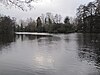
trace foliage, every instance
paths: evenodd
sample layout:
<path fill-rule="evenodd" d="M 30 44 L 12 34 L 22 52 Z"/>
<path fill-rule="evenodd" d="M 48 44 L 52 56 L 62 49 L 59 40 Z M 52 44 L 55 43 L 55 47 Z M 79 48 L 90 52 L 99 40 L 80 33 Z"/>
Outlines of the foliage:
<path fill-rule="evenodd" d="M 14 33 L 15 24 L 15 20 L 12 19 L 8 16 L 3 16 L 5 17 L 0 17 L 0 34 L 9 34 Z"/>
<path fill-rule="evenodd" d="M 66 24 L 70 23 L 69 20 L 70 20 L 68 16 L 64 19 L 64 23 Z"/>
<path fill-rule="evenodd" d="M 78 9 L 77 10 L 77 22 L 78 20 L 77 28 L 78 32 L 90 32 L 88 33 L 96 32 L 100 32 L 100 8 L 99 10 L 100 6 L 100 1 L 98 0 L 96 0 L 98 1 L 90 2 L 86 5 L 80 5 Z"/>

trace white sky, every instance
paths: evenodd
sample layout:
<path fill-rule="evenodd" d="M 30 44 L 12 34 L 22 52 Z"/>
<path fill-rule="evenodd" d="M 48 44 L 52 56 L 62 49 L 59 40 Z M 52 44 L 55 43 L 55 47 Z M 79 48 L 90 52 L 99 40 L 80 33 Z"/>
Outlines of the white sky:
<path fill-rule="evenodd" d="M 16 9 L 13 7 L 11 8 L 3 6 L 0 6 L 0 14 L 8 15 L 12 17 L 16 17 L 18 19 L 26 19 L 32 17 L 34 19 L 35 19 L 43 13 L 44 14 L 47 12 L 52 12 L 50 13 L 57 14 L 55 13 L 62 15 L 63 18 L 67 16 L 75 17 L 76 13 L 76 10 L 80 4 L 87 4 L 87 3 L 95 0 L 42 0 L 42 1 L 37 3 L 33 3 L 33 4 L 35 8 L 34 10 L 34 8 L 30 11 L 26 11 L 28 12 L 23 11 L 20 9 L 16 8 Z"/>

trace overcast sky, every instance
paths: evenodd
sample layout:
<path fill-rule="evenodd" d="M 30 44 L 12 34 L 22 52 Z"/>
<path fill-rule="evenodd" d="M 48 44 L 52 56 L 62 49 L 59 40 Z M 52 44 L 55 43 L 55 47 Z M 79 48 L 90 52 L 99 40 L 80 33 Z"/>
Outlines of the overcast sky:
<path fill-rule="evenodd" d="M 30 11 L 24 12 L 26 11 L 22 11 L 21 9 L 16 8 L 16 9 L 13 7 L 11 8 L 3 6 L 0 6 L 0 14 L 8 15 L 12 17 L 16 17 L 18 19 L 25 19 L 31 17 L 34 19 L 35 19 L 43 13 L 44 14 L 47 12 L 52 12 L 50 13 L 57 14 L 55 13 L 62 15 L 63 18 L 67 16 L 69 16 L 74 17 L 76 14 L 76 10 L 80 4 L 87 4 L 87 3 L 95 0 L 42 0 L 41 2 L 35 3 L 33 4 L 35 8 Z"/>

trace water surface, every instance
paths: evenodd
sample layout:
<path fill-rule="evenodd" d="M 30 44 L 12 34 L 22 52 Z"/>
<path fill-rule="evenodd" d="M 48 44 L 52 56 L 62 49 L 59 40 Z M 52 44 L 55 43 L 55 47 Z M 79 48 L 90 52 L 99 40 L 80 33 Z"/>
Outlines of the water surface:
<path fill-rule="evenodd" d="M 51 37 L 36 36 L 28 35 L 21 35 L 11 36 L 3 37 L 5 36 L 0 36 L 0 75 L 100 75 L 100 34 L 86 34 L 78 33 L 75 33 L 71 34 L 61 34 L 55 35 Z"/>

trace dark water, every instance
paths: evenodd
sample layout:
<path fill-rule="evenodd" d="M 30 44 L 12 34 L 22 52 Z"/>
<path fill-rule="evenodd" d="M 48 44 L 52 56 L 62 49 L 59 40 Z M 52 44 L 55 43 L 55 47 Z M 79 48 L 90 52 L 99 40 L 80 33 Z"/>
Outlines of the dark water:
<path fill-rule="evenodd" d="M 0 75 L 100 75 L 100 34 L 87 34 L 75 33 L 73 34 L 68 34 L 64 35 L 64 34 L 55 35 L 52 37 L 31 36 L 21 35 L 20 36 L 16 35 L 16 37 L 12 36 L 0 36 Z"/>

